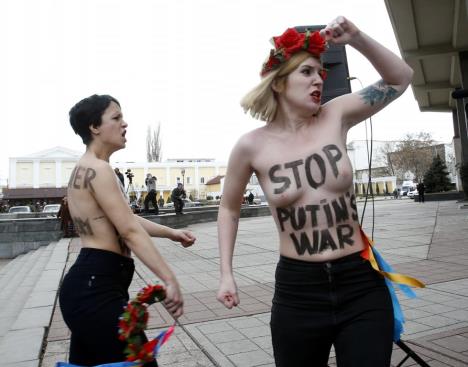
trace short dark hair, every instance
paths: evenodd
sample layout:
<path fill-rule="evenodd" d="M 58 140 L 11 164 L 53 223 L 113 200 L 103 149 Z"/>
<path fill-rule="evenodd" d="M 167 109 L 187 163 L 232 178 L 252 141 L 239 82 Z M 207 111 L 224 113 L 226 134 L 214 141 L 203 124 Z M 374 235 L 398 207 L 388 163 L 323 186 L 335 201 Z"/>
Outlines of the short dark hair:
<path fill-rule="evenodd" d="M 109 95 L 99 95 L 95 94 L 83 99 L 72 107 L 69 113 L 70 123 L 75 133 L 81 137 L 85 145 L 89 145 L 92 140 L 91 132 L 89 126 L 97 127 L 101 125 L 102 121 L 101 119 L 104 112 L 109 106 L 111 102 L 114 102 L 120 106 L 120 103 L 113 97 Z"/>

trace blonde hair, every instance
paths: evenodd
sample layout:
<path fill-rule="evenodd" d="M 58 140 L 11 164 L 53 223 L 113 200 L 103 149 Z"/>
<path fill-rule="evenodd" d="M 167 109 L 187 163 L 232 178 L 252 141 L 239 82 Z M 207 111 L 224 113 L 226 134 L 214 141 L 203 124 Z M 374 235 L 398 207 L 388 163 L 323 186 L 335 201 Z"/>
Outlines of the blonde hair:
<path fill-rule="evenodd" d="M 290 56 L 292 57 L 277 69 L 270 72 L 262 78 L 261 82 L 243 97 L 240 103 L 245 113 L 249 112 L 253 118 L 269 122 L 271 122 L 275 117 L 277 112 L 278 104 L 275 91 L 273 89 L 274 84 L 277 89 L 282 90 L 285 86 L 287 76 L 293 72 L 303 61 L 312 56 L 309 52 L 302 51 Z"/>

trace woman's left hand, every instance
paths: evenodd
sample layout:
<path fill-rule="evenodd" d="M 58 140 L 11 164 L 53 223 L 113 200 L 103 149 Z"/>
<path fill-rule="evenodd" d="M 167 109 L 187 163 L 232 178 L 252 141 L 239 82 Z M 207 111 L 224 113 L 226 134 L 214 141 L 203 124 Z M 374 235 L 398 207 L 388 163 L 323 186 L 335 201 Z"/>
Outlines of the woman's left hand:
<path fill-rule="evenodd" d="M 174 230 L 172 235 L 170 239 L 176 242 L 180 242 L 183 247 L 190 247 L 196 241 L 196 237 L 190 231 L 186 230 Z"/>
<path fill-rule="evenodd" d="M 332 44 L 349 44 L 360 31 L 353 23 L 343 16 L 338 16 L 324 28 L 320 32 L 321 36 L 328 42 Z"/>

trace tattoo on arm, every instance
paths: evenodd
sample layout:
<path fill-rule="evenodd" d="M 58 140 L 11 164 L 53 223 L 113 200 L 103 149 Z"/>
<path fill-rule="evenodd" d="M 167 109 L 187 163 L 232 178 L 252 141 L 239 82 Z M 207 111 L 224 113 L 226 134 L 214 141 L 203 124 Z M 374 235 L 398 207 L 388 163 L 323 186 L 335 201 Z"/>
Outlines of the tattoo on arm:
<path fill-rule="evenodd" d="M 74 217 L 73 220 L 74 223 L 77 231 L 79 234 L 88 235 L 94 235 L 89 221 L 89 217 L 84 220 L 80 219 L 82 218 Z"/>
<path fill-rule="evenodd" d="M 374 106 L 374 104 L 379 103 L 387 104 L 397 97 L 398 91 L 392 87 L 382 80 L 381 80 L 365 88 L 359 92 L 364 103 Z"/>

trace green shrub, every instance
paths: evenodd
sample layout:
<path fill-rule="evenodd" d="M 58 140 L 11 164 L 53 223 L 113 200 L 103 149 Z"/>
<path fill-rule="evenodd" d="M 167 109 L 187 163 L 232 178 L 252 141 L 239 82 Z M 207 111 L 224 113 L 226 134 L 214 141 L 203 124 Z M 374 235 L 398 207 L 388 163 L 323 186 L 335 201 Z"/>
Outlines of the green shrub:
<path fill-rule="evenodd" d="M 434 159 L 428 171 L 424 175 L 424 179 L 423 181 L 426 188 L 427 192 L 438 192 L 449 191 L 451 185 L 447 168 L 444 161 L 443 161 L 438 154 Z"/>

